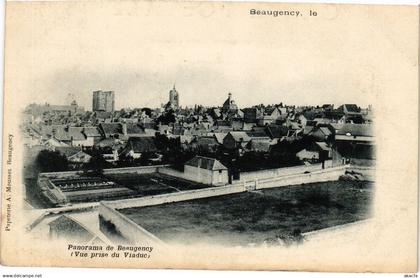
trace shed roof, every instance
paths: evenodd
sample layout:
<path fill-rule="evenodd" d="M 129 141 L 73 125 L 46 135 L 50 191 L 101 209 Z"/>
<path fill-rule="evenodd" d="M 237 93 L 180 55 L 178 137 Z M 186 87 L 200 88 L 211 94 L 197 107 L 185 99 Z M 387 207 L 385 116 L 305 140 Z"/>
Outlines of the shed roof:
<path fill-rule="evenodd" d="M 237 142 L 243 141 L 241 142 L 247 142 L 251 140 L 251 139 L 246 132 L 240 131 L 232 131 L 228 133 L 233 137 L 233 139 Z"/>
<path fill-rule="evenodd" d="M 100 123 L 100 127 L 103 131 L 106 137 L 107 137 L 112 134 L 117 134 L 122 133 L 121 125 L 118 123 Z"/>
<path fill-rule="evenodd" d="M 196 156 L 185 163 L 185 165 L 196 167 L 200 168 L 214 171 L 221 170 L 227 170 L 227 169 L 222 163 L 217 160 L 213 158 L 206 157 L 200 156 Z"/>
<path fill-rule="evenodd" d="M 83 131 L 83 127 L 69 127 L 68 132 L 69 135 L 72 140 L 85 140 L 86 138 L 84 134 L 82 133 Z"/>
<path fill-rule="evenodd" d="M 349 113 L 350 112 L 358 113 L 360 112 L 360 108 L 355 104 L 344 104 L 344 105 Z"/>
<path fill-rule="evenodd" d="M 331 150 L 330 146 L 329 148 L 326 142 L 315 142 L 316 145 L 322 150 L 326 151 L 330 151 Z"/>
<path fill-rule="evenodd" d="M 219 144 L 223 144 L 223 140 L 227 134 L 228 133 L 215 132 L 214 135 L 215 138 Z"/>
<path fill-rule="evenodd" d="M 287 136 L 288 132 L 288 128 L 284 126 L 278 125 L 270 125 L 266 127 L 266 131 L 272 139 L 273 138 L 280 138 L 284 136 Z"/>
<path fill-rule="evenodd" d="M 260 152 L 269 152 L 270 150 L 271 145 L 272 145 L 270 140 L 255 140 L 253 139 L 248 143 L 247 148 L 253 151 Z"/>
<path fill-rule="evenodd" d="M 55 150 L 66 156 L 68 158 L 82 151 L 80 147 L 66 147 L 62 146 L 64 147 L 55 147 Z"/>
<path fill-rule="evenodd" d="M 338 135 L 345 135 L 349 134 L 352 136 L 360 136 L 373 137 L 373 130 L 372 125 L 368 124 L 344 124 L 341 129 L 340 129 L 335 133 Z"/>
<path fill-rule="evenodd" d="M 88 137 L 100 137 L 101 135 L 97 127 L 84 127 L 83 133 Z"/>
<path fill-rule="evenodd" d="M 153 137 L 130 137 L 127 143 L 125 150 L 129 150 L 128 151 L 132 150 L 136 153 L 151 152 L 153 152 L 157 150 Z"/>

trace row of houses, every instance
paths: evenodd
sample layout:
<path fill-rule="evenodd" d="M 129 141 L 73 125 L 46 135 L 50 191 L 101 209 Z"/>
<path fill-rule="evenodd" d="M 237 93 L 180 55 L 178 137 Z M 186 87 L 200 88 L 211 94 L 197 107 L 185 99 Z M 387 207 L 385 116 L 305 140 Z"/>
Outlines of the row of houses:
<path fill-rule="evenodd" d="M 340 141 L 348 141 L 348 134 L 352 134 L 356 136 L 354 140 L 364 139 L 372 141 L 373 136 L 372 131 L 371 124 L 331 123 L 327 123 L 320 121 L 313 124 L 302 127 L 299 125 L 289 125 L 269 124 L 262 127 L 255 126 L 250 130 L 239 131 L 229 130 L 224 130 L 223 132 L 206 129 L 199 133 L 195 134 L 168 132 L 174 129 L 175 125 L 169 126 L 159 126 L 155 129 L 150 126 L 133 123 L 102 123 L 97 126 L 87 127 L 77 127 L 62 125 L 36 125 L 34 124 L 26 126 L 26 137 L 28 145 L 44 145 L 52 147 L 64 147 L 68 146 L 77 147 L 91 147 L 95 146 L 102 147 L 118 145 L 124 144 L 130 140 L 130 144 L 136 142 L 135 146 L 140 146 L 144 144 L 148 145 L 148 139 L 138 139 L 141 138 L 154 138 L 156 134 L 163 134 L 171 138 L 179 138 L 180 142 L 190 149 L 203 148 L 209 152 L 219 145 L 223 145 L 226 149 L 236 149 L 241 148 L 256 151 L 268 151 L 270 145 L 276 144 L 279 139 L 301 136 L 312 136 L 316 141 L 329 143 L 332 139 Z"/>

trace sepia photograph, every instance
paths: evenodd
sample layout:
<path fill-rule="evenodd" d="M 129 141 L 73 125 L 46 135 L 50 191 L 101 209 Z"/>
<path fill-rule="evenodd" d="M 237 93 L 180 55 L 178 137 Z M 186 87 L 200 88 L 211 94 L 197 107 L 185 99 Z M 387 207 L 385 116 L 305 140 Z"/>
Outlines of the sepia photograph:
<path fill-rule="evenodd" d="M 240 107 L 230 92 L 223 103 L 210 107 L 198 103 L 190 106 L 182 106 L 182 94 L 174 85 L 167 93 L 167 102 L 158 107 L 138 107 L 115 109 L 115 102 L 120 96 L 115 91 L 92 91 L 92 108 L 86 109 L 74 99 L 67 105 L 33 103 L 25 107 L 22 128 L 24 141 L 25 201 L 27 208 L 37 212 L 27 229 L 41 237 L 70 239 L 74 242 L 87 243 L 92 241 L 137 243 L 158 241 L 190 243 L 199 242 L 235 246 L 282 245 L 299 244 L 318 234 L 332 232 L 362 224 L 371 217 L 371 203 L 374 192 L 375 161 L 373 125 L 374 115 L 372 104 L 364 108 L 354 103 L 344 104 L 334 108 L 334 104 L 308 105 L 303 106 L 272 103 Z"/>

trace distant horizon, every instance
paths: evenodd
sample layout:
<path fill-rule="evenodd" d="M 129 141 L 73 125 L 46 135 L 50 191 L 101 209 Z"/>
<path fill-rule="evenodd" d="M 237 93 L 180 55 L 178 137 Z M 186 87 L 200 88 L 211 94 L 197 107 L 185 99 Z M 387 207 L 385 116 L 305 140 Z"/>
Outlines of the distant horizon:
<path fill-rule="evenodd" d="M 287 103 L 283 101 L 268 103 L 262 102 L 244 106 L 239 105 L 235 97 L 234 93 L 232 93 L 232 98 L 238 106 L 238 109 L 242 109 L 260 105 L 268 106 L 273 105 L 279 105 L 281 102 L 284 106 L 307 107 L 315 107 L 317 106 L 322 107 L 322 105 L 328 104 L 332 105 L 336 108 L 342 105 L 347 104 L 355 104 L 361 108 L 367 108 L 373 104 L 368 104 L 362 105 L 356 102 L 344 102 L 340 103 L 326 102 L 319 103 L 305 104 Z M 87 111 L 93 111 L 92 106 L 92 101 L 87 105 L 83 105 L 75 95 L 74 93 L 72 94 L 67 94 L 74 97 L 71 99 L 64 100 L 58 103 L 51 102 L 47 101 L 43 102 L 30 102 L 27 106 L 32 104 L 41 105 L 69 105 L 74 99 L 78 106 L 83 108 Z M 115 111 L 126 109 L 136 109 L 140 108 L 159 109 L 169 101 L 169 89 L 167 94 L 168 94 L 166 101 L 162 101 L 159 106 L 153 106 L 141 105 L 118 107 L 116 105 Z M 228 91 L 225 98 L 221 103 L 216 104 L 209 104 L 209 105 L 198 103 L 183 105 L 181 101 L 180 108 L 192 108 L 197 105 L 207 108 L 216 107 L 222 107 L 224 102 L 228 97 Z M 93 91 L 114 91 L 109 89 L 96 89 L 89 93 L 93 95 Z M 118 103 L 118 94 L 114 90 L 115 96 L 115 103 Z M 182 99 L 182 95 L 176 87 L 179 94 L 179 98 Z"/>

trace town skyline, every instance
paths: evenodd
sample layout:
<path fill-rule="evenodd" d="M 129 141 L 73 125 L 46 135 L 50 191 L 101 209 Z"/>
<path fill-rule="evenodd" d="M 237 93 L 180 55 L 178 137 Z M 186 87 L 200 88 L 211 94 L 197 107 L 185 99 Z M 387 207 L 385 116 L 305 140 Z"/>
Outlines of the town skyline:
<path fill-rule="evenodd" d="M 245 94 L 243 93 L 234 94 L 236 93 L 227 89 L 225 93 L 219 93 L 215 97 L 213 93 L 211 100 L 201 98 L 202 102 L 192 102 L 188 98 L 186 102 L 183 92 L 175 82 L 170 86 L 168 86 L 167 90 L 163 92 L 163 89 L 158 92 L 158 95 L 152 103 L 150 100 L 140 101 L 134 105 L 132 100 L 128 101 L 132 104 L 125 106 L 121 104 L 126 102 L 124 97 L 124 93 L 119 93 L 111 88 L 99 88 L 93 89 L 89 92 L 81 94 L 78 94 L 70 92 L 58 100 L 36 102 L 35 100 L 27 104 L 36 104 L 41 105 L 45 104 L 56 105 L 68 105 L 75 100 L 79 106 L 83 107 L 88 111 L 93 111 L 92 100 L 92 94 L 96 91 L 111 91 L 115 93 L 115 110 L 145 108 L 149 108 L 153 109 L 160 108 L 168 102 L 168 95 L 171 89 L 175 87 L 180 96 L 179 105 L 183 108 L 192 108 L 196 106 L 211 107 L 218 107 L 231 94 L 239 108 L 253 107 L 259 105 L 277 105 L 281 103 L 288 106 L 305 107 L 312 107 L 321 106 L 324 104 L 332 104 L 336 107 L 346 103 L 356 104 L 361 107 L 367 107 L 373 103 L 367 102 L 345 101 L 336 101 L 336 100 L 311 102 L 300 101 L 295 103 L 282 100 L 280 95 L 278 99 L 271 102 L 260 99 L 260 102 L 251 103 L 247 97 L 238 97 L 237 95 L 242 96 Z M 274 94 L 268 94 L 271 96 Z"/>

